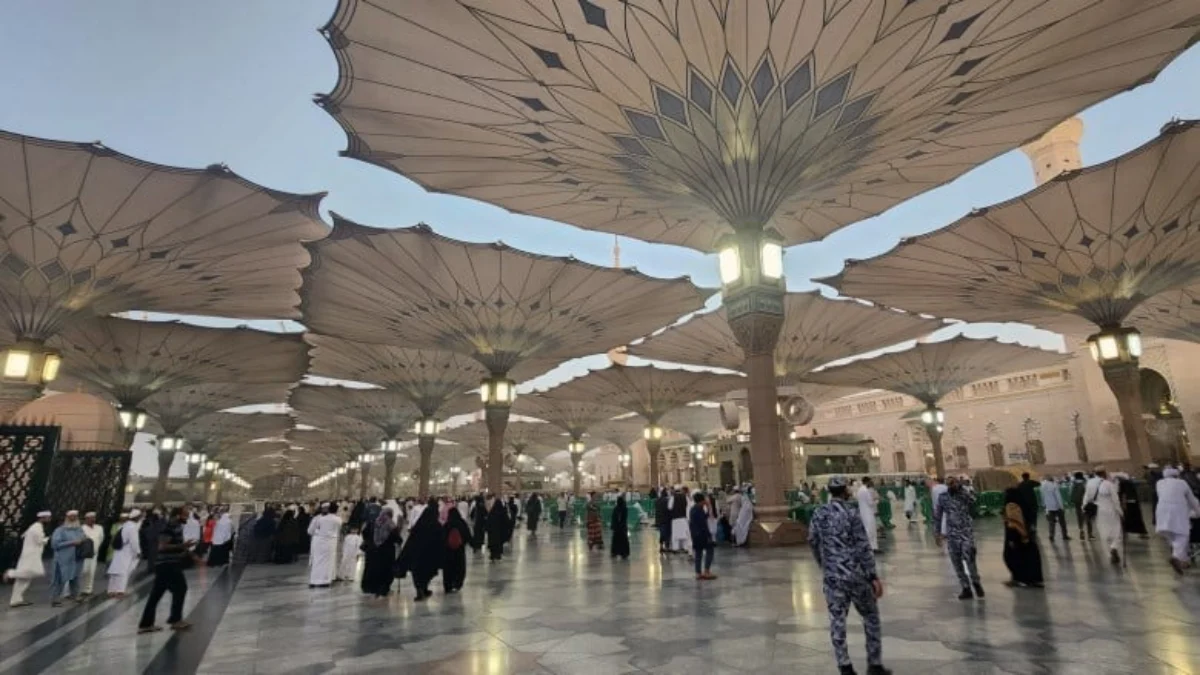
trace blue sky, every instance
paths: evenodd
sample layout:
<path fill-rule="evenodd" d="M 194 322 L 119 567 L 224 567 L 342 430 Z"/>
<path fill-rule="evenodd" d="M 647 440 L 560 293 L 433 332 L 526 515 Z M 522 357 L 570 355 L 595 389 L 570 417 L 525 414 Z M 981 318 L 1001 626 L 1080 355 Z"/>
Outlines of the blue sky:
<path fill-rule="evenodd" d="M 0 130 L 75 141 L 100 141 L 121 152 L 160 163 L 197 167 L 222 162 L 250 180 L 292 192 L 328 191 L 324 208 L 374 226 L 406 226 L 423 220 L 445 235 L 475 242 L 500 239 L 518 248 L 605 264 L 611 262 L 612 237 L 454 197 L 428 194 L 398 175 L 339 156 L 346 138 L 335 122 L 311 102 L 314 94 L 330 91 L 337 79 L 334 58 L 317 30 L 331 14 L 335 0 L 210 0 L 188 3 L 109 0 L 105 2 L 0 0 L 0 92 Z M 868 257 L 890 249 L 900 238 L 942 227 L 972 209 L 1009 198 L 1034 187 L 1027 158 L 1016 152 L 1001 156 L 953 182 L 816 243 L 789 248 L 784 262 L 790 289 L 811 289 L 811 280 L 838 272 L 844 259 Z M 1084 165 L 1105 161 L 1151 139 L 1168 119 L 1200 117 L 1200 48 L 1192 48 L 1168 68 L 1156 82 L 1106 101 L 1085 112 Z M 718 285 L 714 258 L 689 250 L 622 239 L 622 264 L 656 276 L 690 275 L 700 286 Z M 1027 327 L 982 325 L 970 328 L 972 336 L 998 335 L 1028 343 L 1056 347 L 1056 337 Z M 153 458 L 140 443 L 134 469 L 140 473 L 154 472 Z M 557 379 L 603 361 L 591 359 L 555 374 Z"/>

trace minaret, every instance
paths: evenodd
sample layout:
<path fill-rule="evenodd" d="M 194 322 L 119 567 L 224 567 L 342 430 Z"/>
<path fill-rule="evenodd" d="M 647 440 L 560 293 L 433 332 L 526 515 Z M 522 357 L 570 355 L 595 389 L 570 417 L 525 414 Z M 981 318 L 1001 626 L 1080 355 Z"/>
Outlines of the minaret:
<path fill-rule="evenodd" d="M 1077 117 L 1072 117 L 1061 123 L 1036 140 L 1029 143 L 1021 148 L 1031 162 L 1037 184 L 1041 185 L 1066 171 L 1074 171 L 1082 167 L 1079 145 L 1084 131 L 1083 121 Z"/>
<path fill-rule="evenodd" d="M 610 350 L 607 354 L 610 363 L 620 365 L 626 365 L 628 360 L 627 351 L 626 347 L 622 346 Z M 620 252 L 619 237 L 614 234 L 613 257 L 613 266 L 615 270 L 621 268 L 620 261 Z"/>

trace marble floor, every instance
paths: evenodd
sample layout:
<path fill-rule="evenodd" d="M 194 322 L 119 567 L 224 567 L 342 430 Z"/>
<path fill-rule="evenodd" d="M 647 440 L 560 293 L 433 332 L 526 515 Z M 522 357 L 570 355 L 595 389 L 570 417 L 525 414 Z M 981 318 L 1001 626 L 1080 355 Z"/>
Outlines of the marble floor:
<path fill-rule="evenodd" d="M 636 535 L 630 561 L 612 561 L 606 553 L 588 553 L 580 532 L 548 530 L 533 538 L 522 532 L 511 555 L 498 564 L 471 558 L 464 590 L 446 597 L 435 579 L 434 598 L 415 604 L 410 582 L 399 582 L 402 593 L 382 602 L 367 601 L 351 586 L 309 590 L 303 564 L 191 571 L 187 608 L 193 631 L 139 636 L 134 632 L 148 586 L 145 580 L 122 602 L 99 598 L 78 607 L 51 610 L 47 604 L 18 610 L 0 609 L 0 675 L 35 673 L 298 675 L 373 673 L 451 674 L 788 673 L 835 673 L 819 576 L 808 550 L 718 550 L 715 582 L 698 583 L 687 558 L 660 559 L 650 531 Z M 889 592 L 882 602 L 885 662 L 898 673 L 1078 673 L 1082 675 L 1200 673 L 1200 572 L 1178 580 L 1169 568 L 1159 540 L 1129 539 L 1129 568 L 1112 568 L 1096 542 L 1042 543 L 1048 585 L 1046 591 L 1006 589 L 998 520 L 982 521 L 980 568 L 989 594 L 984 601 L 960 602 L 948 562 L 922 528 L 902 526 L 882 540 L 888 551 L 879 559 Z M 850 646 L 861 673 L 865 671 L 861 623 L 851 618 Z M 45 598 L 44 585 L 28 596 Z"/>

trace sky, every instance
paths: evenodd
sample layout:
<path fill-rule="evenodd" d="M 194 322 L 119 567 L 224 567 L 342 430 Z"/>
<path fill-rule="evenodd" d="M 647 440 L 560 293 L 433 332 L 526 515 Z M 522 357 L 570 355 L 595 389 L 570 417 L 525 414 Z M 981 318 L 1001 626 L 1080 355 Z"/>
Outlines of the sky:
<path fill-rule="evenodd" d="M 159 163 L 197 168 L 221 162 L 248 180 L 290 192 L 328 192 L 322 208 L 362 223 L 382 227 L 403 227 L 423 221 L 444 235 L 468 241 L 502 241 L 514 247 L 545 254 L 570 255 L 595 264 L 612 264 L 613 237 L 542 219 L 510 214 L 496 207 L 452 196 L 430 194 L 395 173 L 339 156 L 347 142 L 341 128 L 311 100 L 334 87 L 337 74 L 334 57 L 318 30 L 332 14 L 335 0 L 210 0 L 188 3 L 141 0 L 0 0 L 0 130 L 71 141 L 99 141 L 122 153 Z M 845 259 L 871 257 L 892 248 L 900 239 L 943 227 L 973 209 L 1009 199 L 1035 186 L 1028 160 L 1016 150 L 996 158 L 955 181 L 842 230 L 820 242 L 788 248 L 784 261 L 789 289 L 813 289 L 812 280 L 838 273 Z M 1171 118 L 1200 118 L 1200 45 L 1182 55 L 1152 83 L 1105 101 L 1082 113 L 1086 130 L 1081 150 L 1084 166 L 1106 161 L 1152 139 Z M 690 276 L 699 286 L 716 287 L 719 282 L 714 257 L 688 249 L 621 239 L 621 263 L 657 277 Z M 995 336 L 1053 349 L 1062 345 L 1057 336 L 1025 326 L 980 324 L 965 329 L 973 337 Z M 606 363 L 601 356 L 574 362 L 535 383 L 544 386 Z M 143 475 L 156 472 L 153 450 L 143 440 L 135 446 L 134 471 Z M 184 471 L 179 460 L 172 473 Z"/>

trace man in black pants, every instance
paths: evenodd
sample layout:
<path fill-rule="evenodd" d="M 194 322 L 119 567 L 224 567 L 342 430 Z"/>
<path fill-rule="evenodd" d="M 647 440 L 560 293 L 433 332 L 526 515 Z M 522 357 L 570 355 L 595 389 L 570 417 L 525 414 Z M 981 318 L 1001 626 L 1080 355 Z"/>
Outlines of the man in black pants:
<path fill-rule="evenodd" d="M 155 564 L 155 577 L 153 586 L 139 624 L 138 633 L 147 633 L 161 631 L 163 627 L 155 625 L 157 606 L 163 595 L 169 591 L 172 596 L 171 606 L 168 624 L 174 630 L 184 630 L 192 626 L 182 619 L 182 613 L 187 590 L 187 585 L 183 572 L 184 564 L 196 542 L 183 540 L 183 527 L 188 517 L 187 507 L 179 507 L 173 511 L 169 520 L 164 526 L 158 537 Z"/>

